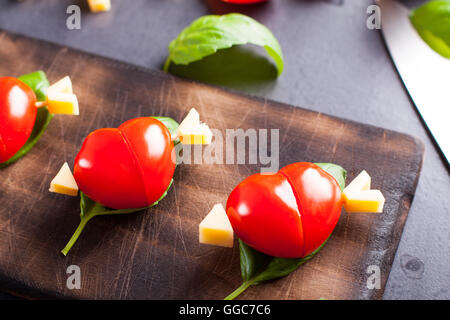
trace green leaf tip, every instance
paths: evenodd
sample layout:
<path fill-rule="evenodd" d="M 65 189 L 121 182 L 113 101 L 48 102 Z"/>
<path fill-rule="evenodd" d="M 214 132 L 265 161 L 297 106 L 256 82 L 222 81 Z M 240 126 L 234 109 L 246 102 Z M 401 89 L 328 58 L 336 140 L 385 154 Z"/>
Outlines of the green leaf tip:
<path fill-rule="evenodd" d="M 424 41 L 434 50 L 445 58 L 450 58 L 450 0 L 434 0 L 426 3 L 411 12 L 410 17 L 410 21 Z"/>

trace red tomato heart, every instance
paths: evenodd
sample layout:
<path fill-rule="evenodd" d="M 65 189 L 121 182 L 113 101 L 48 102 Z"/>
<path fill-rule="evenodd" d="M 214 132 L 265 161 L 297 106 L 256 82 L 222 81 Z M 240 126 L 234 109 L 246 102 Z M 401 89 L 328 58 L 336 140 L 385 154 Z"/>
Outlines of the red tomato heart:
<path fill-rule="evenodd" d="M 28 139 L 33 129 L 36 118 L 37 110 L 35 105 L 37 100 L 36 96 L 32 89 L 20 80 L 10 77 L 2 77 L 0 80 L 0 163 L 4 162 L 8 160 L 21 149 Z"/>
<path fill-rule="evenodd" d="M 340 216 L 342 204 L 341 191 L 337 182 L 333 177 L 316 165 L 311 163 L 294 163 L 283 168 L 277 173 L 272 175 L 262 174 L 255 174 L 242 181 L 231 193 L 227 202 L 227 214 L 235 232 L 240 239 L 258 251 L 274 256 L 285 258 L 297 258 L 307 256 L 320 246 L 329 236 L 335 227 Z"/>
<path fill-rule="evenodd" d="M 117 128 L 107 128 L 94 131 L 87 136 L 80 151 L 75 159 L 74 176 L 80 190 L 92 199 L 110 208 L 116 209 L 139 208 L 149 206 L 160 198 L 169 186 L 175 169 L 175 154 L 174 147 L 169 130 L 159 121 L 150 117 L 143 117 L 130 120 L 124 123 Z"/>

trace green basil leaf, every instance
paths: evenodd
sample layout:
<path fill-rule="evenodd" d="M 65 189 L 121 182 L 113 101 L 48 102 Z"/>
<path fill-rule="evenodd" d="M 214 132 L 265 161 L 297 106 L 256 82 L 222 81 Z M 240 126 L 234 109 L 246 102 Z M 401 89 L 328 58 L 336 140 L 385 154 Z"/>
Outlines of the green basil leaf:
<path fill-rule="evenodd" d="M 450 0 L 434 0 L 426 3 L 420 7 L 412 11 L 410 17 L 411 22 L 424 41 L 434 50 L 446 58 L 450 58 Z"/>
<path fill-rule="evenodd" d="M 38 101 L 45 101 L 46 99 L 46 91 L 50 84 L 44 72 L 42 71 L 37 71 L 32 73 L 21 76 L 17 78 L 29 86 L 35 93 Z"/>
<path fill-rule="evenodd" d="M 242 278 L 244 282 L 249 280 L 257 275 L 268 263 L 273 257 L 269 256 L 258 251 L 252 248 L 246 244 L 240 239 L 238 239 L 239 243 L 240 251 L 240 260 L 241 272 Z"/>
<path fill-rule="evenodd" d="M 267 281 L 279 278 L 286 276 L 297 269 L 303 264 L 314 257 L 323 247 L 329 238 L 327 238 L 316 250 L 309 255 L 303 258 L 291 259 L 287 258 L 283 258 L 273 257 L 266 269 L 255 277 L 255 284 L 261 283 Z"/>
<path fill-rule="evenodd" d="M 184 29 L 169 45 L 169 55 L 164 66 L 165 72 L 169 71 L 170 62 L 186 65 L 192 62 L 197 61 L 222 49 L 229 48 L 235 45 L 254 44 L 265 48 L 269 56 L 273 58 L 278 70 L 278 76 L 282 73 L 284 65 L 281 48 L 277 40 L 269 29 L 255 20 L 245 15 L 236 13 L 233 13 L 220 16 L 216 15 L 209 15 L 201 17 L 193 22 L 190 26 Z"/>
<path fill-rule="evenodd" d="M 315 164 L 334 177 L 338 183 L 342 191 L 345 187 L 345 183 L 347 176 L 347 172 L 345 169 L 338 165 L 330 163 L 315 163 Z"/>
<path fill-rule="evenodd" d="M 0 169 L 5 167 L 13 163 L 28 153 L 33 147 L 41 137 L 54 115 L 49 113 L 46 107 L 42 107 L 38 109 L 36 119 L 32 132 L 26 143 L 24 145 L 16 154 L 7 161 L 0 164 Z M 37 97 L 38 101 L 44 101 L 46 98 L 45 92 L 49 85 L 49 83 L 44 72 L 40 71 L 32 73 L 19 77 L 19 79 L 29 86 L 35 93 Z"/>
<path fill-rule="evenodd" d="M 292 259 L 275 257 L 264 254 L 252 248 L 239 239 L 241 263 L 241 271 L 243 282 L 240 287 L 225 298 L 225 300 L 232 300 L 245 291 L 248 287 L 286 276 L 297 269 L 303 264 L 315 256 L 322 248 L 328 240 L 327 238 L 314 252 L 303 258 Z"/>
<path fill-rule="evenodd" d="M 167 127 L 169 131 L 172 135 L 177 133 L 178 127 L 179 127 L 179 123 L 173 119 L 169 117 L 154 116 L 153 118 L 154 118 L 160 121 Z M 174 139 L 174 144 L 176 145 L 181 142 L 179 141 L 178 137 L 175 141 Z"/>

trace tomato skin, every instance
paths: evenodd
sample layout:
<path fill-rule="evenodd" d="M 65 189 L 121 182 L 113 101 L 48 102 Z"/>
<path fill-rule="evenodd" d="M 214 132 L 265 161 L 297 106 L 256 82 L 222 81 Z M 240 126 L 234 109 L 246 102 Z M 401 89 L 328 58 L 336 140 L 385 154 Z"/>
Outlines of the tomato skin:
<path fill-rule="evenodd" d="M 290 181 L 295 193 L 301 208 L 304 233 L 305 256 L 316 250 L 331 234 L 335 227 L 339 219 L 342 208 L 342 194 L 339 186 L 336 180 L 329 174 L 315 164 L 302 162 L 288 165 L 280 170 Z"/>
<path fill-rule="evenodd" d="M 302 162 L 289 165 L 281 169 L 278 173 L 270 175 L 264 174 L 255 174 L 242 181 L 231 193 L 228 199 L 226 211 L 234 231 L 239 238 L 253 248 L 268 255 L 284 258 L 299 258 L 307 256 L 320 246 L 329 236 L 335 227 L 340 216 L 342 204 L 341 191 L 337 182 L 334 178 L 315 164 Z"/>
<path fill-rule="evenodd" d="M 300 216 L 297 205 L 295 196 L 287 179 L 281 173 L 271 175 L 255 174 L 242 181 L 232 192 L 229 197 L 227 203 L 227 214 L 237 236 L 248 245 L 260 251 L 273 256 L 291 258 L 303 256 L 303 234 Z"/>
<path fill-rule="evenodd" d="M 31 88 L 17 78 L 9 77 L 2 77 L 0 80 L 0 163 L 4 162 L 8 160 L 21 149 L 28 139 L 33 129 L 37 113 L 36 103 L 37 99 L 35 94 Z"/>
<path fill-rule="evenodd" d="M 161 197 L 169 185 L 175 169 L 174 148 L 170 133 L 166 127 L 158 120 L 148 117 L 143 117 L 127 121 L 117 128 L 109 128 L 96 130 L 87 136 L 80 151 L 75 159 L 74 176 L 80 190 L 94 200 L 107 207 L 118 209 L 139 208 L 149 206 Z"/>
<path fill-rule="evenodd" d="M 268 0 L 223 0 L 221 1 L 235 4 L 251 4 L 263 2 L 264 2 Z"/>

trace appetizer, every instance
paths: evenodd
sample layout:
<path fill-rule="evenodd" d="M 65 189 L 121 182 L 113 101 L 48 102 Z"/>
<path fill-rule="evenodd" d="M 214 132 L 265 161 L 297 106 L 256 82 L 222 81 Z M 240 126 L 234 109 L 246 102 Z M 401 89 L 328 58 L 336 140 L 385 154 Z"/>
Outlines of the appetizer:
<path fill-rule="evenodd" d="M 226 205 L 227 223 L 221 210 L 215 206 L 212 211 L 199 226 L 200 243 L 232 246 L 227 241 L 233 241 L 231 233 L 224 235 L 229 223 L 239 239 L 243 284 L 225 299 L 233 299 L 252 285 L 285 276 L 313 257 L 325 244 L 337 224 L 343 205 L 347 212 L 382 212 L 385 200 L 380 190 L 370 190 L 371 184 L 370 177 L 365 170 L 359 175 L 345 188 L 346 171 L 341 167 L 333 164 L 300 162 L 288 165 L 273 174 L 255 174 L 245 179 L 235 187 L 229 196 Z"/>
<path fill-rule="evenodd" d="M 77 115 L 79 114 L 77 97 L 73 94 L 70 78 L 66 77 L 50 87 L 43 71 L 39 71 L 18 78 L 10 77 L 0 77 L 0 167 L 4 167 L 10 164 L 28 152 L 37 141 L 50 121 L 53 114 L 70 114 Z M 36 123 L 38 118 L 40 123 Z"/>
<path fill-rule="evenodd" d="M 72 182 L 70 168 L 64 165 L 60 172 L 51 183 L 50 191 L 69 195 L 78 195 L 74 190 L 80 188 L 81 223 L 62 252 L 65 256 L 78 238 L 87 222 L 93 217 L 99 215 L 132 213 L 154 206 L 165 196 L 173 181 L 173 176 L 176 166 L 175 145 L 179 136 L 184 144 L 198 143 L 197 139 L 191 139 L 191 134 L 200 137 L 202 143 L 210 143 L 211 139 L 209 135 L 205 138 L 203 131 L 196 130 L 199 124 L 191 119 L 193 114 L 198 116 L 197 110 L 192 109 L 184 121 L 180 133 L 180 127 L 176 121 L 167 117 L 142 117 L 129 120 L 122 124 L 117 128 L 106 128 L 95 130 L 88 135 L 75 159 L 73 179 Z"/>

